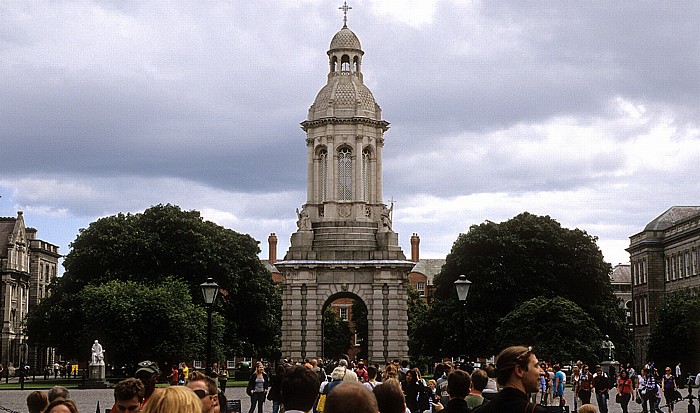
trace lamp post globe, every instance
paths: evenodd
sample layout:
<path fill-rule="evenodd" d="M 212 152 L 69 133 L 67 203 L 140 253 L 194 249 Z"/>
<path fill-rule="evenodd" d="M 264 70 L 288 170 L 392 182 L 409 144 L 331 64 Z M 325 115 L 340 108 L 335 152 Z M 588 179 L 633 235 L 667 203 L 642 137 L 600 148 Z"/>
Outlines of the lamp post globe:
<path fill-rule="evenodd" d="M 211 361 L 212 345 L 211 341 L 212 329 L 212 312 L 213 304 L 218 296 L 219 285 L 214 282 L 212 278 L 208 277 L 205 283 L 200 284 L 200 286 L 203 296 L 204 301 L 207 307 L 207 314 L 208 318 L 207 327 L 207 349 L 206 372 L 207 376 L 211 376 L 211 368 L 212 364 Z"/>
<path fill-rule="evenodd" d="M 465 275 L 460 275 L 457 280 L 453 283 L 459 300 L 463 304 L 462 317 L 462 327 L 460 333 L 460 353 L 463 353 L 465 348 L 465 334 L 466 308 L 466 303 L 469 292 L 472 282 L 468 280 Z"/>

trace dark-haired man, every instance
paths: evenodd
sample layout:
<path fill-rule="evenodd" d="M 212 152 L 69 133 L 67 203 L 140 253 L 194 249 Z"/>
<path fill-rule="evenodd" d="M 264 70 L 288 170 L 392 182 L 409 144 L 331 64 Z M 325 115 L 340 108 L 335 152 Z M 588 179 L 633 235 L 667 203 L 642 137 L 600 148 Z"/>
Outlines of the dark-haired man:
<path fill-rule="evenodd" d="M 281 389 L 282 403 L 287 413 L 295 412 L 296 413 L 302 412 L 306 413 L 312 409 L 317 396 L 320 383 L 317 372 L 303 366 L 293 366 L 285 371 L 284 375 L 281 382 Z"/>
<path fill-rule="evenodd" d="M 138 413 L 141 409 L 144 400 L 145 392 L 145 388 L 142 382 L 135 378 L 128 378 L 116 384 L 114 388 L 114 411 L 118 413 Z"/>
<path fill-rule="evenodd" d="M 527 398 L 529 394 L 538 391 L 540 374 L 543 373 L 538 360 L 531 348 L 520 346 L 512 346 L 501 351 L 496 360 L 497 383 L 503 388 L 494 399 L 479 409 L 480 413 L 490 413 L 494 412 L 503 413 L 546 413 L 547 409 L 542 406 L 530 403 Z"/>
<path fill-rule="evenodd" d="M 324 413 L 378 413 L 378 408 L 377 401 L 373 393 L 369 391 L 359 383 L 354 382 L 344 382 L 337 386 L 327 397 L 324 410 Z"/>
<path fill-rule="evenodd" d="M 447 380 L 448 384 L 447 386 L 449 394 L 449 401 L 445 407 L 444 411 L 448 413 L 468 413 L 472 411 L 468 406 L 466 400 L 465 400 L 470 390 L 471 379 L 470 374 L 463 370 L 455 370 L 450 373 Z M 441 403 L 433 404 L 435 412 L 443 410 L 443 406 Z"/>

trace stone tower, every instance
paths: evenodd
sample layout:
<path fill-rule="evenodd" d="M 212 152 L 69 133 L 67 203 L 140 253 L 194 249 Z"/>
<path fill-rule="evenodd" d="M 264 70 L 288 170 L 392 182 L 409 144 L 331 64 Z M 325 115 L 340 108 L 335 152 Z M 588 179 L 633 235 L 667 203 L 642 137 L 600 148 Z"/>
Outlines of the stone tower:
<path fill-rule="evenodd" d="M 382 199 L 382 148 L 389 123 L 381 118 L 381 110 L 372 93 L 363 82 L 362 64 L 363 52 L 358 38 L 345 24 L 331 40 L 328 56 L 329 71 L 326 85 L 322 87 L 309 110 L 307 119 L 300 124 L 305 132 L 308 152 L 307 175 L 307 201 L 297 213 L 297 231 L 292 234 L 290 247 L 283 261 L 274 264 L 284 275 L 282 314 L 282 355 L 286 357 L 303 358 L 323 356 L 322 313 L 335 298 L 350 298 L 362 300 L 368 311 L 368 358 L 374 362 L 407 357 L 406 276 L 415 263 L 407 260 L 398 244 L 398 234 L 392 230 L 393 204 L 389 209 Z"/>

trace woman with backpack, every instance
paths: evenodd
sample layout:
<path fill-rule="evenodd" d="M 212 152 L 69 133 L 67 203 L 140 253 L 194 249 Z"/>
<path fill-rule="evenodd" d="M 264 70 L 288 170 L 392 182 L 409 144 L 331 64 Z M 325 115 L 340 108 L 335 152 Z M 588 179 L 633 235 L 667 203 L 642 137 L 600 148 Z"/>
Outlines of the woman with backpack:
<path fill-rule="evenodd" d="M 593 375 L 589 371 L 588 366 L 584 364 L 579 378 L 578 395 L 581 401 L 581 405 L 590 404 L 592 383 L 593 379 Z"/>

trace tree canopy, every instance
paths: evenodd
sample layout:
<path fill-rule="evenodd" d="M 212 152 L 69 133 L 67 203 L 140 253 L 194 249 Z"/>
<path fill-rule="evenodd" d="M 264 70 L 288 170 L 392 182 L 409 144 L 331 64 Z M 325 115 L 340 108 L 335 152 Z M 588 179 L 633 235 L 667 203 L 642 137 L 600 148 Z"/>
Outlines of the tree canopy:
<path fill-rule="evenodd" d="M 537 356 L 544 360 L 566 362 L 571 360 L 582 359 L 591 361 L 597 359 L 603 337 L 600 331 L 591 317 L 580 307 L 572 301 L 559 297 L 546 298 L 542 297 L 537 297 L 521 304 L 499 321 L 496 335 L 499 341 L 499 347 L 503 348 L 514 345 L 537 343 L 536 352 Z"/>
<path fill-rule="evenodd" d="M 259 251 L 258 242 L 251 237 L 204 220 L 197 211 L 184 211 L 173 205 L 158 205 L 136 214 L 121 214 L 99 219 L 80 231 L 64 261 L 65 273 L 52 287 L 52 296 L 43 302 L 29 315 L 28 326 L 30 336 L 41 337 L 46 344 L 58 347 L 66 356 L 82 358 L 87 348 L 77 339 L 61 339 L 61 335 L 97 334 L 100 321 L 130 329 L 119 333 L 126 335 L 140 332 L 135 324 L 116 324 L 129 317 L 139 321 L 146 327 L 169 329 L 164 335 L 177 331 L 186 337 L 192 335 L 193 345 L 170 352 L 145 344 L 127 355 L 137 361 L 149 354 L 158 354 L 162 357 L 180 357 L 179 351 L 190 357 L 201 356 L 202 347 L 194 344 L 203 330 L 192 325 L 207 327 L 200 285 L 210 276 L 220 287 L 220 293 L 214 308 L 223 323 L 217 342 L 222 355 L 268 356 L 279 345 L 280 297 L 269 273 L 257 257 Z M 129 292 L 135 296 L 157 288 L 170 288 L 168 295 L 161 295 L 161 306 L 153 304 L 126 311 L 127 305 L 114 311 L 106 311 L 117 292 L 124 301 Z M 167 322 L 159 312 L 168 312 L 182 315 Z M 61 323 L 45 323 L 39 318 L 49 314 Z M 120 345 L 106 342 L 104 347 L 115 349 Z"/>
<path fill-rule="evenodd" d="M 428 319 L 441 334 L 432 334 L 438 337 L 424 337 L 422 353 L 438 355 L 463 353 L 465 349 L 459 349 L 457 341 L 459 334 L 452 320 L 462 311 L 466 312 L 465 328 L 468 334 L 465 345 L 471 356 L 497 354 L 499 350 L 496 332 L 500 320 L 525 302 L 537 297 L 561 297 L 573 302 L 592 318 L 603 334 L 609 334 L 612 340 L 624 347 L 628 341 L 623 311 L 618 308 L 618 302 L 613 293 L 609 277 L 611 266 L 605 262 L 594 237 L 579 229 L 567 229 L 548 216 L 538 216 L 526 212 L 501 223 L 487 222 L 471 227 L 468 233 L 459 235 L 441 271 L 435 278 L 436 291 Z M 462 273 L 473 283 L 464 309 L 458 302 L 453 283 Z M 421 332 L 422 326 L 415 329 Z"/>
<path fill-rule="evenodd" d="M 673 366 L 680 361 L 684 367 L 685 371 L 698 371 L 700 367 L 700 355 L 697 350 L 700 346 L 700 296 L 688 291 L 681 291 L 668 294 L 663 306 L 657 313 L 657 318 L 650 334 L 647 359 L 655 361 L 658 367 Z"/>

